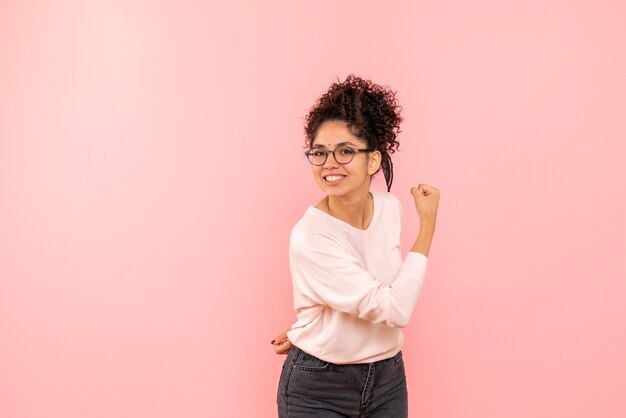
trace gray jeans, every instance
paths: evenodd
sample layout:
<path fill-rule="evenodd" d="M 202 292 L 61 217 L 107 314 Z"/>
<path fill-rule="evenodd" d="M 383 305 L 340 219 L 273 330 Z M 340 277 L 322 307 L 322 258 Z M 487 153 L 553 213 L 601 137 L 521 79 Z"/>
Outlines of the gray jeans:
<path fill-rule="evenodd" d="M 314 417 L 318 418 L 345 417 L 369 417 L 408 418 L 408 405 L 405 369 L 401 352 L 390 358 L 372 363 L 346 364 L 339 365 L 322 360 L 303 351 L 294 345 L 284 361 L 277 392 L 278 414 L 280 418 L 299 418 Z"/>

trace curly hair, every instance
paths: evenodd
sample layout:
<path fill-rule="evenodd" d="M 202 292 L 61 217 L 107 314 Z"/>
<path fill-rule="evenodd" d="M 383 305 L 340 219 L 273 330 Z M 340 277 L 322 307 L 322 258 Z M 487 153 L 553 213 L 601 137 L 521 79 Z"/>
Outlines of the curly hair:
<path fill-rule="evenodd" d="M 320 125 L 329 120 L 340 120 L 346 122 L 354 134 L 365 141 L 370 151 L 380 151 L 382 156 L 381 165 L 389 192 L 393 181 L 393 164 L 390 156 L 399 148 L 399 143 L 396 139 L 400 132 L 400 124 L 402 120 L 400 113 L 402 109 L 396 97 L 396 93 L 386 86 L 384 87 L 351 74 L 342 82 L 337 82 L 332 84 L 327 92 L 318 99 L 305 118 L 306 147 L 311 147 Z"/>

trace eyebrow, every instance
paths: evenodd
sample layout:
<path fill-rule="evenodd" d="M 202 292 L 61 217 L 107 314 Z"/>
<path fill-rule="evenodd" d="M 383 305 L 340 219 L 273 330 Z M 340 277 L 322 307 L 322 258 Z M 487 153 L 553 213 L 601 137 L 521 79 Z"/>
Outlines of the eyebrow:
<path fill-rule="evenodd" d="M 347 141 L 346 141 L 336 144 L 336 147 L 344 145 L 348 145 L 357 146 L 351 142 Z M 326 149 L 326 146 L 325 146 L 321 144 L 316 144 L 311 147 L 313 148 L 319 148 Z"/>

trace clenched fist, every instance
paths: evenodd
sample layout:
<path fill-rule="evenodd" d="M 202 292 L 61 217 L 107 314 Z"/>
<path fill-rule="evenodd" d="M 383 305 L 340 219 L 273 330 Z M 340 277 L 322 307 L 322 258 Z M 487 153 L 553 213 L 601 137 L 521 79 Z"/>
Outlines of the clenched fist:
<path fill-rule="evenodd" d="M 425 184 L 421 184 L 417 187 L 411 188 L 411 192 L 414 198 L 416 208 L 421 221 L 430 221 L 435 222 L 437 213 L 440 194 L 439 190 L 436 188 Z"/>

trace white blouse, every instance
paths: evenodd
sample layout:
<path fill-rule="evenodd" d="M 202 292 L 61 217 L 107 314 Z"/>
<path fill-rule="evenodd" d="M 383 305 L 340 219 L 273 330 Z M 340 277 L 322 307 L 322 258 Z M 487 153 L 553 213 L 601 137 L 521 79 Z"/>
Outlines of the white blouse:
<path fill-rule="evenodd" d="M 291 342 L 302 350 L 323 360 L 341 364 L 372 362 L 392 357 L 401 350 L 404 340 L 401 328 L 407 326 L 421 289 L 427 267 L 427 256 L 417 252 L 409 252 L 403 263 L 400 245 L 400 235 L 402 223 L 402 208 L 398 198 L 387 192 L 373 190 L 374 212 L 369 228 L 359 229 L 311 205 L 292 229 L 290 240 L 289 257 L 297 319 L 287 334 Z"/>

